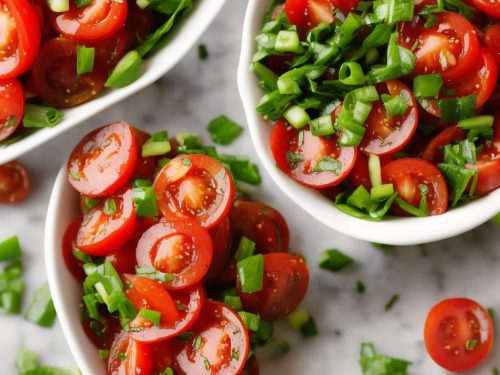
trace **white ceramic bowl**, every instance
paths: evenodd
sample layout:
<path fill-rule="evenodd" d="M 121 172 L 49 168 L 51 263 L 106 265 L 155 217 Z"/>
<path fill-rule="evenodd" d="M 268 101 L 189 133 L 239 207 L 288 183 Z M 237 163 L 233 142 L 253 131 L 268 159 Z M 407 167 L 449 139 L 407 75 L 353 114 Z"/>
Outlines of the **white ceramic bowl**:
<path fill-rule="evenodd" d="M 211 23 L 221 9 L 226 0 L 195 0 L 193 9 L 182 17 L 172 33 L 168 35 L 169 41 L 163 48 L 146 61 L 140 78 L 127 87 L 120 89 L 105 89 L 99 96 L 84 104 L 64 111 L 64 118 L 62 122 L 53 128 L 42 129 L 15 143 L 5 147 L 0 147 L 0 164 L 6 163 L 17 158 L 95 115 L 107 108 L 151 84 L 173 68 L 198 40 Z"/>
<path fill-rule="evenodd" d="M 264 15 L 271 3 L 271 0 L 249 0 L 244 23 L 241 52 L 238 73 L 238 86 L 243 103 L 252 140 L 259 156 L 267 171 L 283 192 L 299 206 L 319 221 L 340 232 L 359 239 L 374 242 L 397 245 L 407 245 L 425 243 L 451 237 L 467 231 L 478 226 L 491 218 L 500 211 L 500 189 L 484 197 L 450 210 L 442 215 L 423 218 L 387 218 L 380 222 L 372 222 L 352 217 L 338 210 L 331 201 L 315 190 L 305 187 L 294 181 L 276 167 L 270 148 L 270 133 L 271 127 L 256 111 L 257 104 L 263 94 L 258 84 L 258 79 L 250 68 L 252 57 L 256 50 L 255 37 L 261 28 Z"/>

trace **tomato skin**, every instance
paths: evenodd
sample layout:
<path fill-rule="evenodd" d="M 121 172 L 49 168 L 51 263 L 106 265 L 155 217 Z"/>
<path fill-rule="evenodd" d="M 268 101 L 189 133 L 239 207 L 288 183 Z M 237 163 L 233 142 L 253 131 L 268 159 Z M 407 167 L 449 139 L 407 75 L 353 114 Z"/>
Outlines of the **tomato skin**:
<path fill-rule="evenodd" d="M 237 248 L 242 237 L 244 236 L 256 243 L 255 253 L 267 254 L 273 252 L 288 252 L 289 246 L 289 229 L 286 221 L 282 215 L 274 208 L 263 203 L 250 201 L 236 200 L 230 213 L 230 218 L 232 230 L 233 244 Z"/>
<path fill-rule="evenodd" d="M 97 197 L 112 194 L 126 185 L 136 167 L 137 159 L 137 146 L 132 127 L 124 122 L 116 122 L 97 129 L 86 135 L 74 149 L 69 158 L 67 166 L 69 183 L 80 193 L 90 197 Z"/>
<path fill-rule="evenodd" d="M 331 0 L 286 0 L 285 7 L 285 12 L 290 23 L 303 28 L 307 28 L 311 29 L 322 22 L 329 24 L 333 23 L 335 19 L 333 15 L 334 7 Z"/>
<path fill-rule="evenodd" d="M 295 310 L 302 301 L 307 291 L 309 280 L 309 273 L 308 268 L 303 259 L 296 255 L 285 253 L 269 253 L 264 256 L 264 275 L 263 288 L 259 292 L 251 293 L 245 293 L 241 291 L 241 285 L 239 279 L 237 286 L 244 310 L 259 314 L 262 319 L 270 321 L 277 321 L 282 319 Z"/>
<path fill-rule="evenodd" d="M 382 179 L 383 183 L 393 183 L 394 189 L 398 194 L 398 196 L 417 208 L 421 199 L 421 195 L 417 184 L 425 184 L 429 190 L 427 197 L 427 211 L 429 215 L 437 215 L 445 212 L 448 204 L 448 191 L 446 182 L 439 169 L 432 164 L 424 160 L 415 158 L 402 158 L 391 162 L 382 168 Z M 408 215 L 398 209 L 393 210 L 397 214 Z"/>
<path fill-rule="evenodd" d="M 31 188 L 31 180 L 25 167 L 21 164 L 15 161 L 2 165 L 0 165 L 0 204 L 18 204 L 26 199 Z"/>
<path fill-rule="evenodd" d="M 158 207 L 166 219 L 184 218 L 194 219 L 207 229 L 214 227 L 227 215 L 234 197 L 234 183 L 228 171 L 217 161 L 205 155 L 196 155 L 179 155 L 168 163 L 164 167 L 158 174 L 153 184 L 157 199 Z"/>
<path fill-rule="evenodd" d="M 65 108 L 72 107 L 85 102 L 91 99 L 101 92 L 107 77 L 107 69 L 103 68 L 100 64 L 96 64 L 92 72 L 83 74 L 79 77 L 77 77 L 76 67 L 77 57 L 76 47 L 79 45 L 78 41 L 62 38 L 53 38 L 45 41 L 40 50 L 33 65 L 32 77 L 35 90 L 37 95 L 41 97 L 46 104 L 60 108 Z"/>
<path fill-rule="evenodd" d="M 109 375 L 135 375 L 139 374 L 144 375 L 152 375 L 152 368 L 153 368 L 151 347 L 133 339 L 130 334 L 126 332 L 122 332 L 119 336 L 117 336 L 111 348 L 108 360 L 107 373 Z M 125 359 L 119 358 L 124 355 Z"/>
<path fill-rule="evenodd" d="M 175 278 L 171 281 L 164 282 L 164 287 L 169 290 L 179 290 L 197 283 L 204 277 L 210 266 L 213 255 L 212 239 L 206 230 L 193 220 L 181 219 L 164 220 L 148 229 L 142 236 L 138 243 L 136 254 L 138 266 L 152 266 L 162 272 L 169 273 Z"/>
<path fill-rule="evenodd" d="M 476 195 L 482 196 L 490 193 L 500 187 L 500 154 L 492 148 L 484 148 L 482 152 L 477 157 L 475 165 L 467 164 L 465 168 L 477 171 L 478 173 L 478 178 L 474 193 Z"/>
<path fill-rule="evenodd" d="M 84 41 L 104 39 L 112 35 L 122 27 L 126 21 L 128 8 L 128 1 L 123 1 L 119 2 L 111 0 L 92 0 L 92 2 L 86 6 L 78 9 L 74 3 L 70 3 L 70 10 L 67 12 L 59 13 L 51 12 L 51 23 L 55 29 L 61 33 L 65 37 Z"/>
<path fill-rule="evenodd" d="M 463 129 L 457 126 L 454 126 L 443 130 L 428 142 L 425 148 L 422 153 L 421 158 L 436 165 L 443 162 L 443 153 L 441 148 L 449 144 L 459 143 L 457 142 L 463 140 L 467 137 L 467 132 Z"/>
<path fill-rule="evenodd" d="M 89 41 L 85 43 L 86 46 L 95 48 L 95 64 L 102 67 L 107 70 L 112 69 L 126 52 L 127 50 L 127 34 L 124 28 L 120 28 L 117 32 L 105 39 L 94 41 Z"/>
<path fill-rule="evenodd" d="M 82 224 L 78 232 L 76 244 L 80 250 L 90 255 L 97 256 L 109 255 L 112 254 L 122 247 L 130 238 L 134 229 L 136 219 L 136 215 L 132 198 L 132 191 L 129 189 L 122 194 L 108 199 L 114 199 L 116 207 L 116 213 L 108 215 L 104 211 L 105 201 L 102 201 L 87 214 L 85 214 Z"/>
<path fill-rule="evenodd" d="M 205 301 L 200 317 L 192 328 L 193 334 L 190 340 L 180 346 L 176 359 L 181 373 L 201 375 L 206 374 L 231 375 L 241 373 L 247 358 L 250 346 L 248 332 L 238 314 L 221 302 L 213 301 Z M 202 341 L 200 348 L 195 349 L 194 341 L 200 336 Z"/>
<path fill-rule="evenodd" d="M 474 6 L 489 16 L 495 19 L 500 20 L 500 4 L 499 0 L 473 0 Z"/>
<path fill-rule="evenodd" d="M 213 257 L 208 271 L 204 277 L 204 281 L 208 282 L 212 281 L 223 268 L 227 261 L 230 253 L 230 240 L 231 234 L 229 217 L 227 215 L 218 225 L 209 232 L 212 239 L 213 249 Z"/>
<path fill-rule="evenodd" d="M 135 259 L 136 243 L 130 240 L 121 247 L 116 251 L 111 254 L 106 256 L 105 261 L 112 263 L 116 271 L 120 274 L 125 274 L 129 273 L 134 274 L 137 263 Z"/>
<path fill-rule="evenodd" d="M 399 27 L 400 35 L 398 43 L 408 49 L 412 49 L 415 42 L 420 41 L 414 52 L 417 58 L 414 75 L 419 75 L 433 73 L 442 73 L 444 81 L 453 81 L 459 79 L 473 67 L 479 55 L 479 41 L 474 28 L 467 19 L 457 13 L 449 12 L 443 12 L 436 15 L 438 19 L 438 23 L 432 27 L 427 29 L 423 26 L 425 22 L 423 17 L 418 16 L 412 21 L 402 22 Z"/>
<path fill-rule="evenodd" d="M 411 90 L 399 80 L 392 80 L 378 86 L 379 94 L 386 92 L 393 96 L 398 95 L 403 96 L 409 107 L 403 116 L 388 116 L 382 102 L 378 101 L 374 103 L 371 111 L 366 121 L 366 132 L 360 145 L 360 150 L 366 154 L 375 154 L 380 156 L 394 153 L 402 149 L 411 139 L 417 128 L 418 122 L 418 115 L 417 104 Z"/>
<path fill-rule="evenodd" d="M 285 11 L 289 22 L 294 25 L 303 27 L 307 27 L 308 20 L 307 17 L 306 12 L 308 4 L 308 0 L 286 0 L 285 5 Z"/>
<path fill-rule="evenodd" d="M 82 222 L 83 218 L 81 216 L 72 220 L 66 229 L 62 241 L 61 248 L 65 265 L 68 270 L 77 281 L 83 282 L 86 276 L 82 268 L 83 263 L 74 257 L 73 251 L 76 247 L 76 240 L 78 232 Z"/>
<path fill-rule="evenodd" d="M 41 38 L 40 23 L 37 12 L 28 0 L 3 0 L 3 4 L 0 10 L 0 18 L 5 19 L 5 23 L 2 22 L 2 26 L 9 27 L 9 30 L 1 30 L 0 34 L 6 34 L 5 39 L 6 44 L 0 44 L 0 80 L 5 80 L 15 78 L 29 70 L 38 52 Z"/>
<path fill-rule="evenodd" d="M 425 343 L 427 351 L 433 360 L 440 366 L 449 371 L 464 371 L 469 370 L 477 366 L 487 358 L 492 349 L 494 336 L 493 331 L 493 323 L 490 316 L 486 310 L 476 302 L 465 298 L 455 298 L 442 301 L 434 306 L 429 312 L 425 323 L 424 332 Z M 466 345 L 467 340 L 477 340 L 477 345 L 472 349 L 467 350 Z"/>
<path fill-rule="evenodd" d="M 129 1 L 128 6 L 128 12 L 126 22 L 125 21 L 126 41 L 127 49 L 131 49 L 146 38 L 153 30 L 155 26 L 155 15 L 153 11 L 147 8 L 141 10 L 135 1 Z"/>
<path fill-rule="evenodd" d="M 303 143 L 299 146 L 299 131 L 290 126 L 288 128 L 284 120 L 278 120 L 273 127 L 271 134 L 271 148 L 273 156 L 279 168 L 298 182 L 306 186 L 317 188 L 323 188 L 336 185 L 343 181 L 348 176 L 354 165 L 357 155 L 357 149 L 353 147 L 337 147 L 337 137 L 333 136 L 329 139 L 313 136 L 310 130 L 301 130 L 303 137 Z M 326 156 L 329 156 L 340 161 L 341 165 L 339 173 L 329 172 L 315 172 L 314 169 L 322 158 Z M 304 160 L 296 162 L 291 162 L 286 158 L 289 152 L 301 156 Z"/>
<path fill-rule="evenodd" d="M 487 29 L 484 37 L 484 41 L 486 46 L 494 56 L 497 64 L 500 64 L 500 23 L 498 23 L 493 25 Z"/>
<path fill-rule="evenodd" d="M 25 100 L 23 87 L 17 79 L 12 79 L 10 80 L 0 81 L 0 141 L 6 139 L 15 132 L 22 121 L 25 110 Z"/>

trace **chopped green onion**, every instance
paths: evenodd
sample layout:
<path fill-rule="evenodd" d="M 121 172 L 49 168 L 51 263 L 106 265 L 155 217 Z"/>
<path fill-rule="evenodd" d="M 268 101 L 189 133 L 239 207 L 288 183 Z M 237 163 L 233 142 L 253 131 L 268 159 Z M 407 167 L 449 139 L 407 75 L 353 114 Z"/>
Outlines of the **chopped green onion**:
<path fill-rule="evenodd" d="M 274 327 L 273 323 L 267 321 L 261 320 L 257 331 L 251 338 L 255 337 L 256 341 L 261 345 L 265 345 L 271 338 L 273 335 L 274 331 Z"/>
<path fill-rule="evenodd" d="M 339 71 L 339 80 L 343 83 L 347 85 L 361 85 L 366 82 L 366 78 L 363 72 L 361 65 L 353 61 L 349 61 L 342 64 Z"/>
<path fill-rule="evenodd" d="M 22 299 L 21 293 L 13 290 L 3 292 L 0 296 L 0 305 L 6 313 L 13 314 L 18 314 L 21 309 L 21 297 Z"/>
<path fill-rule="evenodd" d="M 258 254 L 244 259 L 237 262 L 238 277 L 241 285 L 241 289 L 243 293 L 252 293 L 257 292 L 261 290 L 263 286 L 264 270 L 264 260 L 262 254 Z"/>
<path fill-rule="evenodd" d="M 223 297 L 223 302 L 234 310 L 237 311 L 241 311 L 243 308 L 241 299 L 239 296 L 235 296 L 227 295 Z"/>
<path fill-rule="evenodd" d="M 138 316 L 142 317 L 143 319 L 147 320 L 157 326 L 160 326 L 161 317 L 161 313 L 158 311 L 147 309 L 142 307 L 139 311 Z"/>
<path fill-rule="evenodd" d="M 409 105 L 406 101 L 401 94 L 393 96 L 384 94 L 382 94 L 381 97 L 384 106 L 388 116 L 397 116 L 395 115 L 401 116 L 405 114 L 409 107 Z"/>
<path fill-rule="evenodd" d="M 364 293 L 366 289 L 364 284 L 361 280 L 357 280 L 356 283 L 356 292 L 360 294 Z"/>
<path fill-rule="evenodd" d="M 92 0 L 74 0 L 75 5 L 77 8 L 81 8 L 86 6 L 86 5 L 90 4 Z"/>
<path fill-rule="evenodd" d="M 235 260 L 238 262 L 243 259 L 247 258 L 254 255 L 255 247 L 256 247 L 256 243 L 247 238 L 248 237 L 243 236 L 240 241 L 238 248 L 235 254 Z"/>
<path fill-rule="evenodd" d="M 85 209 L 90 211 L 100 203 L 100 199 L 98 198 L 93 198 L 85 196 L 83 196 L 83 203 L 85 207 Z"/>
<path fill-rule="evenodd" d="M 154 217 L 158 215 L 158 210 L 156 200 L 156 196 L 153 187 L 150 186 L 146 187 L 136 187 L 132 189 L 132 197 L 135 204 L 135 210 L 138 216 L 143 217 Z"/>
<path fill-rule="evenodd" d="M 6 261 L 14 259 L 20 257 L 22 254 L 22 250 L 20 246 L 18 236 L 13 236 L 6 239 L 0 243 L 0 261 Z"/>
<path fill-rule="evenodd" d="M 277 81 L 277 85 L 279 93 L 283 95 L 296 94 L 301 94 L 302 92 L 298 84 L 293 78 L 289 77 L 280 77 Z"/>
<path fill-rule="evenodd" d="M 287 109 L 284 115 L 285 119 L 296 129 L 301 129 L 308 125 L 310 120 L 308 113 L 301 106 L 295 105 Z"/>
<path fill-rule="evenodd" d="M 391 309 L 396 303 L 399 299 L 400 298 L 399 294 L 394 294 L 389 300 L 386 304 L 384 308 L 387 311 Z"/>
<path fill-rule="evenodd" d="M 449 187 L 449 198 L 452 206 L 455 206 L 462 197 L 465 192 L 470 181 L 477 175 L 477 171 L 467 169 L 457 165 L 448 163 L 439 163 L 438 166 L 446 181 Z"/>
<path fill-rule="evenodd" d="M 166 154 L 171 151 L 171 146 L 168 139 L 168 134 L 165 130 L 152 135 L 142 146 L 142 151 L 141 156 L 144 157 L 157 156 Z"/>
<path fill-rule="evenodd" d="M 475 349 L 477 347 L 478 341 L 477 339 L 469 339 L 471 340 L 466 340 L 465 346 L 467 351 L 471 351 Z"/>
<path fill-rule="evenodd" d="M 55 126 L 61 122 L 63 115 L 61 112 L 54 108 L 30 103 L 26 103 L 25 114 L 23 119 L 23 123 L 24 127 L 29 128 L 50 128 Z"/>
<path fill-rule="evenodd" d="M 105 83 L 105 87 L 118 88 L 122 88 L 129 85 L 136 80 L 140 75 L 143 61 L 140 54 L 137 51 L 133 50 L 125 54 L 120 60 L 113 70 Z"/>
<path fill-rule="evenodd" d="M 440 73 L 434 73 L 433 74 L 421 75 L 415 76 L 413 80 L 413 88 L 414 96 L 418 98 L 425 97 L 438 97 L 443 83 L 443 79 Z"/>
<path fill-rule="evenodd" d="M 152 181 L 148 179 L 134 179 L 132 182 L 132 186 L 135 188 L 150 187 L 152 186 Z"/>
<path fill-rule="evenodd" d="M 339 250 L 337 249 L 327 249 L 320 254 L 319 263 L 319 267 L 333 272 L 337 272 L 353 264 L 354 260 Z"/>
<path fill-rule="evenodd" d="M 297 308 L 296 310 L 289 314 L 287 318 L 288 322 L 293 329 L 297 331 L 298 331 L 306 324 L 309 319 L 309 315 L 308 311 L 304 308 Z"/>
<path fill-rule="evenodd" d="M 108 199 L 107 198 L 104 204 L 103 210 L 106 215 L 115 215 L 117 212 L 116 202 L 111 198 Z"/>
<path fill-rule="evenodd" d="M 69 5 L 70 0 L 48 0 L 49 7 L 51 11 L 59 13 L 65 12 L 69 11 L 70 7 L 70 3 Z"/>
<path fill-rule="evenodd" d="M 370 113 L 372 108 L 372 104 L 371 103 L 367 103 L 360 101 L 356 101 L 355 105 L 353 110 L 352 117 L 356 122 L 360 124 L 364 124 L 368 117 Z"/>
<path fill-rule="evenodd" d="M 476 128 L 489 128 L 493 126 L 494 120 L 495 120 L 493 116 L 488 115 L 485 115 L 481 116 L 477 116 L 465 119 L 458 121 L 458 126 L 464 129 L 470 130 Z"/>
<path fill-rule="evenodd" d="M 302 49 L 299 38 L 298 33 L 294 31 L 282 30 L 277 33 L 275 44 L 274 47 L 277 51 L 284 52 L 294 52 L 299 53 Z"/>
<path fill-rule="evenodd" d="M 405 360 L 390 357 L 376 352 L 376 351 L 372 343 L 362 343 L 361 348 L 361 353 L 359 361 L 363 375 L 407 375 L 408 373 L 407 368 L 411 363 Z"/>
<path fill-rule="evenodd" d="M 254 332 L 258 330 L 260 323 L 260 317 L 259 315 L 244 311 L 239 311 L 238 313 L 247 329 Z"/>
<path fill-rule="evenodd" d="M 36 290 L 32 301 L 29 306 L 24 318 L 28 321 L 44 327 L 49 327 L 53 325 L 56 315 L 56 313 L 51 296 L 49 287 L 47 283 L 46 283 L 40 287 Z"/>
<path fill-rule="evenodd" d="M 294 152 L 288 151 L 286 154 L 286 159 L 291 166 L 293 166 L 298 163 L 302 162 L 306 159 L 302 155 Z"/>
<path fill-rule="evenodd" d="M 268 68 L 263 64 L 257 61 L 253 63 L 252 68 L 253 70 L 261 80 L 260 84 L 263 89 L 267 91 L 273 91 L 278 89 L 277 83 L 278 77 L 272 70 Z"/>
<path fill-rule="evenodd" d="M 162 282 L 171 282 L 174 278 L 173 274 L 160 272 L 153 267 L 151 266 L 146 266 L 142 267 L 137 267 L 136 270 L 136 274 L 154 280 Z"/>
<path fill-rule="evenodd" d="M 199 59 L 203 61 L 207 59 L 208 57 L 208 51 L 205 45 L 203 44 L 199 44 L 198 47 L 198 55 Z"/>
<path fill-rule="evenodd" d="M 368 159 L 368 165 L 370 180 L 372 187 L 374 187 L 378 186 L 382 184 L 380 159 L 378 155 L 370 154 L 369 158 Z"/>
<path fill-rule="evenodd" d="M 99 349 L 98 352 L 99 358 L 103 360 L 107 360 L 109 357 L 109 350 L 107 350 Z"/>
<path fill-rule="evenodd" d="M 376 48 L 372 48 L 366 53 L 365 58 L 365 64 L 368 66 L 374 65 L 378 60 L 380 56 L 380 55 L 377 49 Z"/>
<path fill-rule="evenodd" d="M 81 262 L 86 263 L 92 263 L 92 261 L 91 257 L 87 254 L 78 249 L 74 248 L 72 251 L 72 253 L 73 257 Z"/>
<path fill-rule="evenodd" d="M 318 330 L 316 324 L 316 323 L 313 317 L 309 317 L 309 318 L 305 324 L 301 327 L 301 333 L 303 337 L 312 337 L 317 335 L 318 334 Z"/>
<path fill-rule="evenodd" d="M 334 134 L 335 131 L 333 125 L 332 119 L 330 115 L 326 115 L 317 118 L 310 121 L 310 125 L 311 133 L 315 136 L 325 136 L 329 135 Z"/>
<path fill-rule="evenodd" d="M 243 130 L 241 126 L 224 115 L 220 115 L 211 121 L 208 125 L 208 131 L 210 135 L 213 142 L 218 144 L 227 145 L 231 143 L 240 136 Z"/>
<path fill-rule="evenodd" d="M 169 367 L 167 368 L 162 372 L 158 375 L 175 375 L 175 373 L 173 369 Z"/>
<path fill-rule="evenodd" d="M 475 115 L 476 98 L 473 94 L 468 96 L 455 98 L 443 99 L 438 100 L 438 102 L 441 114 L 441 119 L 445 121 L 457 121 L 471 117 Z"/>
<path fill-rule="evenodd" d="M 394 193 L 394 188 L 392 183 L 387 184 L 379 185 L 378 185 L 371 188 L 371 198 L 375 201 L 383 201 L 391 197 Z"/>
<path fill-rule="evenodd" d="M 77 78 L 83 74 L 88 73 L 93 71 L 95 54 L 95 47 L 88 47 L 81 45 L 76 47 L 77 62 L 76 67 L 77 65 Z"/>

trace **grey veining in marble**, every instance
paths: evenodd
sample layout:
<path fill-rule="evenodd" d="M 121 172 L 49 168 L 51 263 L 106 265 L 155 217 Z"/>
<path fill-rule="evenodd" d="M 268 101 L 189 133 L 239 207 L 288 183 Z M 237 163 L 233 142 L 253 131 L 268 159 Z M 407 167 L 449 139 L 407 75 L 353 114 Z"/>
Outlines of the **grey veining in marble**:
<path fill-rule="evenodd" d="M 270 179 L 264 176 L 264 184 L 254 192 L 256 197 L 277 207 L 288 219 L 292 233 L 292 248 L 305 254 L 310 261 L 312 274 L 309 294 L 305 303 L 316 319 L 320 332 L 319 337 L 303 340 L 283 325 L 278 328 L 278 335 L 289 338 L 293 348 L 292 352 L 278 359 L 269 360 L 262 356 L 261 373 L 356 375 L 361 374 L 357 363 L 359 347 L 362 341 L 372 341 L 381 352 L 413 361 L 411 375 L 438 375 L 446 373 L 435 365 L 426 354 L 422 340 L 422 327 L 428 309 L 441 299 L 454 296 L 467 296 L 495 309 L 500 322 L 500 228 L 488 223 L 467 234 L 448 240 L 420 247 L 398 248 L 386 251 L 375 249 L 369 244 L 343 236 L 314 221 L 282 195 Z M 150 87 L 108 110 L 74 130 L 34 151 L 21 160 L 30 167 L 33 175 L 33 192 L 25 204 L 17 207 L 0 207 L 0 239 L 18 233 L 25 251 L 26 304 L 34 289 L 46 279 L 43 262 L 43 227 L 48 198 L 56 172 L 72 148 L 84 133 L 99 125 L 122 119 L 151 131 L 159 130 L 205 132 L 207 121 L 222 113 L 242 123 L 244 116 L 236 85 L 236 69 L 239 52 L 241 29 L 246 2 L 242 0 L 229 0 L 222 12 L 203 37 L 210 55 L 206 62 L 199 61 L 195 47 L 169 75 Z M 73 362 L 58 324 L 48 330 L 23 321 L 20 317 L 0 316 L 0 375 L 15 374 L 13 363 L 17 347 L 26 346 L 38 352 L 45 363 L 69 367 Z M 338 247 L 357 259 L 356 265 L 335 275 L 316 268 L 318 254 L 327 247 Z M 470 374 L 479 375 L 490 374 L 493 367 L 500 366 L 500 346 L 496 346 L 493 354 L 483 366 Z M 256 156 L 246 133 L 226 151 Z M 401 297 L 390 311 L 384 311 L 384 305 L 396 292 Z M 356 280 L 362 280 L 366 286 L 365 294 L 355 293 Z"/>

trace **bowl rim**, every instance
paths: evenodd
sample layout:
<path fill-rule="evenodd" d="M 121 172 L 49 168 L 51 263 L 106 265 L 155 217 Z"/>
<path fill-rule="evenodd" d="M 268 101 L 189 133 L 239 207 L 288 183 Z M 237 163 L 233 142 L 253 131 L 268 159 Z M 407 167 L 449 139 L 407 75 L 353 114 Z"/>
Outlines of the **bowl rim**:
<path fill-rule="evenodd" d="M 122 89 L 106 89 L 90 101 L 69 109 L 63 110 L 64 116 L 63 121 L 53 128 L 43 128 L 16 142 L 7 146 L 0 146 L 0 165 L 11 161 L 31 151 L 106 109 L 148 86 L 172 69 L 187 53 L 195 44 L 215 18 L 227 0 L 194 0 L 193 9 L 189 12 L 184 14 L 170 34 L 166 36 L 168 43 L 144 62 L 142 75 L 135 81 Z"/>
<path fill-rule="evenodd" d="M 336 208 L 330 200 L 317 191 L 301 185 L 290 178 L 276 167 L 275 163 L 270 151 L 269 131 L 270 125 L 260 117 L 255 109 L 262 94 L 257 78 L 250 68 L 253 54 L 256 48 L 254 39 L 261 27 L 263 15 L 272 1 L 254 0 L 249 0 L 247 7 L 243 28 L 240 57 L 238 69 L 238 87 L 245 112 L 248 126 L 252 141 L 259 157 L 267 172 L 285 195 L 310 215 L 327 226 L 348 236 L 367 241 L 395 245 L 412 245 L 431 242 L 451 237 L 463 233 L 476 227 L 487 221 L 500 212 L 500 188 L 488 195 L 449 210 L 445 214 L 423 218 L 415 217 L 396 218 L 392 217 L 378 222 L 374 222 L 356 218 L 346 214 Z"/>

